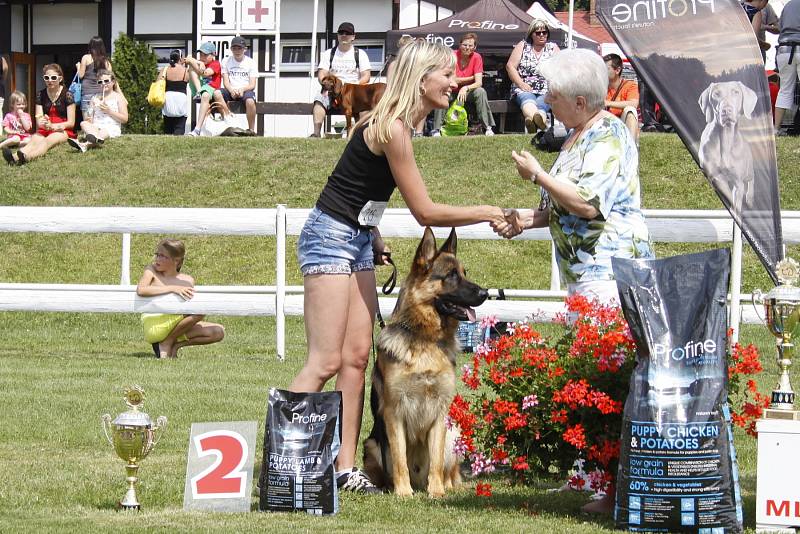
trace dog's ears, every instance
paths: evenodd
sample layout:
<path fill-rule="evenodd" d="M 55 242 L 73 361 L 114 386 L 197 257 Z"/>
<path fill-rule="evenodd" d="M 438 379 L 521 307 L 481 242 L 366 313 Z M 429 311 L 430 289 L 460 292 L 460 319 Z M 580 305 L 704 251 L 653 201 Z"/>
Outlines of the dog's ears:
<path fill-rule="evenodd" d="M 742 108 L 741 112 L 746 118 L 750 119 L 753 111 L 757 102 L 757 96 L 755 92 L 750 88 L 745 85 L 741 82 L 738 82 L 740 86 L 742 93 Z"/>
<path fill-rule="evenodd" d="M 714 87 L 716 83 L 711 83 L 701 94 L 698 100 L 698 103 L 702 111 L 704 112 L 707 123 L 711 122 L 714 118 L 714 113 L 713 106 L 709 103 L 710 98 L 710 94 Z"/>
<path fill-rule="evenodd" d="M 412 270 L 419 270 L 419 272 L 427 272 L 429 266 L 437 254 L 437 250 L 435 237 L 430 227 L 426 227 L 421 241 L 418 246 L 414 259 Z"/>
<path fill-rule="evenodd" d="M 334 80 L 334 93 L 338 95 L 342 93 L 343 86 L 343 82 L 337 76 Z"/>
<path fill-rule="evenodd" d="M 451 254 L 456 255 L 457 245 L 457 240 L 456 231 L 453 227 L 450 234 L 448 238 L 442 246 L 439 253 L 446 252 Z"/>

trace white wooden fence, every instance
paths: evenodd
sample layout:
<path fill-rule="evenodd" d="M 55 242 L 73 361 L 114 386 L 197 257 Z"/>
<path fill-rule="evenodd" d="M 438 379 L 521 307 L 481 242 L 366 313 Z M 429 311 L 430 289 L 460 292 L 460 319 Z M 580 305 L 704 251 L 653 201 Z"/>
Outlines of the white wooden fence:
<path fill-rule="evenodd" d="M 286 235 L 299 235 L 309 209 L 291 209 L 279 204 L 275 209 L 22 207 L 0 207 L 0 232 L 79 233 L 122 233 L 120 285 L 0 283 L 0 311 L 121 312 L 145 312 L 267 316 L 276 316 L 276 353 L 281 360 L 285 355 L 285 316 L 303 314 L 303 286 L 286 286 Z M 275 286 L 198 286 L 193 300 L 185 301 L 173 294 L 147 298 L 138 297 L 130 280 L 130 234 L 276 236 L 276 267 Z M 741 236 L 727 212 L 720 210 L 645 210 L 648 225 L 654 242 L 695 242 L 732 244 L 732 268 L 730 302 L 730 323 L 737 331 L 740 321 L 751 323 L 760 322 L 750 304 L 742 306 L 740 300 L 750 301 L 750 295 L 740 295 L 742 251 Z M 551 321 L 563 308 L 555 260 L 551 256 L 551 287 L 547 289 L 505 289 L 505 297 L 538 300 L 489 300 L 477 309 L 478 316 L 496 315 L 502 321 L 517 321 L 532 316 L 538 321 Z M 385 237 L 420 238 L 423 230 L 406 209 L 388 209 L 379 228 Z M 788 244 L 800 243 L 800 211 L 782 211 L 784 241 Z M 486 223 L 459 228 L 459 239 L 499 239 Z M 547 228 L 527 231 L 515 240 L 551 240 Z M 390 315 L 396 301 L 395 297 L 380 297 L 380 311 L 386 318 Z M 435 229 L 437 237 L 445 237 L 450 229 Z M 493 288 L 489 293 L 495 296 L 499 293 Z"/>

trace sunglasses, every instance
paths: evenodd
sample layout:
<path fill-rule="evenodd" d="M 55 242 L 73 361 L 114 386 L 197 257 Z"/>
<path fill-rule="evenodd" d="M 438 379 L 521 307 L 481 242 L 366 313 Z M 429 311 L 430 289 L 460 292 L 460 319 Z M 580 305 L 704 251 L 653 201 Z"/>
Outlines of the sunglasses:
<path fill-rule="evenodd" d="M 346 31 L 340 31 L 339 30 L 338 35 L 354 35 L 353 33 Z"/>
<path fill-rule="evenodd" d="M 545 31 L 535 31 L 534 34 L 538 36 L 544 36 L 548 35 L 549 32 Z"/>
<path fill-rule="evenodd" d="M 43 80 L 46 81 L 57 81 L 61 79 L 62 78 L 58 75 L 43 75 Z"/>
<path fill-rule="evenodd" d="M 104 85 L 113 83 L 114 82 L 110 79 L 101 79 L 96 81 L 97 85 Z"/>

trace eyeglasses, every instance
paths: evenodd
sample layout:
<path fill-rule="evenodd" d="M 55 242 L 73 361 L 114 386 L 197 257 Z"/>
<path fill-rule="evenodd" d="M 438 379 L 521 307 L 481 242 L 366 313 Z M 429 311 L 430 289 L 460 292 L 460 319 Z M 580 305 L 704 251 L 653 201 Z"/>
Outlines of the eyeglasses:
<path fill-rule="evenodd" d="M 104 85 L 113 83 L 114 82 L 110 79 L 100 79 L 96 81 L 97 85 Z"/>
<path fill-rule="evenodd" d="M 165 255 L 158 252 L 154 253 L 154 258 L 161 260 L 172 260 L 174 259 L 169 256 Z"/>
<path fill-rule="evenodd" d="M 535 31 L 534 34 L 538 36 L 547 36 L 549 32 L 545 31 Z"/>
<path fill-rule="evenodd" d="M 46 81 L 58 81 L 62 78 L 58 75 L 43 75 L 43 80 Z"/>

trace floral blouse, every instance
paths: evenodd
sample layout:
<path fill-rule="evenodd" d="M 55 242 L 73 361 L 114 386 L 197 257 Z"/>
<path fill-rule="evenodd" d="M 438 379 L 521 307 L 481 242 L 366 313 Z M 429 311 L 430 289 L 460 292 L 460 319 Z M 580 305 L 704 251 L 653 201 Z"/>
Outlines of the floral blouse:
<path fill-rule="evenodd" d="M 591 125 L 577 142 L 560 153 L 549 174 L 556 179 L 576 183 L 578 196 L 595 207 L 599 213 L 594 219 L 586 219 L 572 214 L 542 191 L 542 204 L 550 207 L 549 228 L 555 245 L 562 283 L 570 283 L 613 279 L 611 258 L 654 258 L 648 230 L 641 209 L 637 148 L 626 126 L 616 117 L 604 116 Z"/>
<path fill-rule="evenodd" d="M 540 62 L 552 56 L 559 51 L 557 45 L 548 41 L 538 56 L 529 41 L 525 41 L 517 71 L 524 82 L 531 86 L 534 94 L 541 95 L 547 92 L 547 82 L 545 78 L 539 74 L 538 67 Z M 512 86 L 512 96 L 513 96 L 523 91 L 513 83 Z"/>

